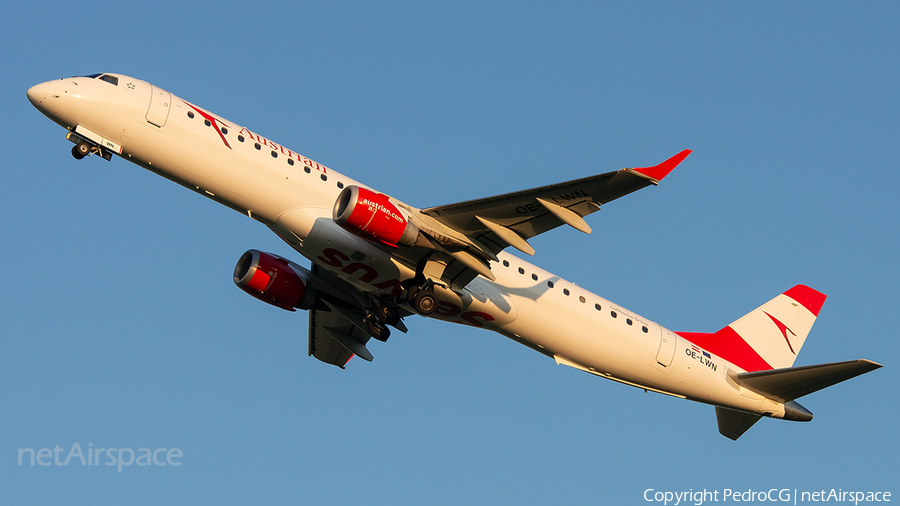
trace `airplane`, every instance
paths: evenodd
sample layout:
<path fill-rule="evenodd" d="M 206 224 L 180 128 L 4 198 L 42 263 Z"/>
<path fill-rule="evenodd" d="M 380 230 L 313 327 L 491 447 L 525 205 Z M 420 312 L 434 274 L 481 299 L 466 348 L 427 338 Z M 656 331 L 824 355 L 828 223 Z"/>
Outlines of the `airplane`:
<path fill-rule="evenodd" d="M 239 258 L 232 276 L 237 286 L 257 299 L 284 310 L 308 310 L 308 355 L 343 369 L 352 357 L 374 360 L 367 346 L 372 338 L 386 343 L 393 329 L 407 333 L 406 320 L 415 314 L 494 331 L 571 368 L 637 388 L 715 406 L 719 432 L 735 441 L 762 417 L 809 422 L 813 414 L 797 402 L 798 398 L 881 367 L 873 361 L 859 360 L 796 367 L 792 366 L 827 296 L 805 285 L 795 285 L 722 329 L 711 333 L 673 331 L 510 254 L 509 247 L 531 256 L 536 251 L 527 240 L 565 224 L 587 234 L 592 229 L 583 218 L 619 197 L 659 183 L 692 152 L 686 149 L 655 166 L 622 169 L 575 180 L 469 201 L 420 209 L 385 194 L 147 82 L 121 74 L 103 73 L 44 82 L 27 89 L 27 98 L 40 112 L 64 128 L 76 160 L 93 155 L 109 161 L 114 154 L 264 224 L 311 263 L 309 269 L 279 255 L 251 249 Z"/>

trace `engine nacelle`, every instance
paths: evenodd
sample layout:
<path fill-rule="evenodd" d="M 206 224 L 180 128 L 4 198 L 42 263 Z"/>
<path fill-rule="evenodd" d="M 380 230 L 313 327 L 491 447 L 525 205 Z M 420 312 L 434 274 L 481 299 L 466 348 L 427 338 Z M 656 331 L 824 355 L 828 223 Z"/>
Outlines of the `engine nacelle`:
<path fill-rule="evenodd" d="M 345 188 L 341 193 L 335 203 L 333 210 L 333 218 L 337 224 L 349 231 L 394 247 L 401 244 L 410 246 L 414 244 L 419 233 L 419 229 L 392 203 L 387 195 L 353 185 Z"/>
<path fill-rule="evenodd" d="M 248 250 L 240 258 L 234 270 L 233 279 L 237 286 L 247 293 L 271 305 L 292 311 L 296 308 L 307 309 L 312 306 L 315 299 L 315 292 L 309 287 L 310 273 L 306 269 L 286 259 L 276 255 L 256 250 Z"/>

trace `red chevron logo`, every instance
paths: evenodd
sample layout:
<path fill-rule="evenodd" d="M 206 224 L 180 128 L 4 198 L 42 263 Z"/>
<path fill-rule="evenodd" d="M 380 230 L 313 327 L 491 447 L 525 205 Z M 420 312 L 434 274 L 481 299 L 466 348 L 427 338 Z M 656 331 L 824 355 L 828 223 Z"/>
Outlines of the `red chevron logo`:
<path fill-rule="evenodd" d="M 181 100 L 199 114 L 207 121 L 209 126 L 213 126 L 223 142 L 226 147 L 232 149 L 225 137 L 219 125 L 221 125 L 225 127 L 229 127 L 225 123 L 208 113 L 191 104 L 186 101 Z"/>
<path fill-rule="evenodd" d="M 796 338 L 796 334 L 784 324 L 776 318 L 764 311 L 764 312 L 776 325 L 783 335 L 788 346 L 791 352 L 796 356 L 796 353 L 793 349 L 790 340 L 787 335 L 788 331 Z"/>

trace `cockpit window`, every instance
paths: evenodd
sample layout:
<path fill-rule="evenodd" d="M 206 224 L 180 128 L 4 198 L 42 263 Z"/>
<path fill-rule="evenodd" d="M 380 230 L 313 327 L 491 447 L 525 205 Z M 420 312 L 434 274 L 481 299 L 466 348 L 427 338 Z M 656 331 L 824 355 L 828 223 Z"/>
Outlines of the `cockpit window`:
<path fill-rule="evenodd" d="M 118 84 L 118 77 L 106 74 L 102 74 L 98 73 L 99 74 L 93 74 L 82 76 L 93 79 L 99 79 L 107 82 L 117 86 Z"/>

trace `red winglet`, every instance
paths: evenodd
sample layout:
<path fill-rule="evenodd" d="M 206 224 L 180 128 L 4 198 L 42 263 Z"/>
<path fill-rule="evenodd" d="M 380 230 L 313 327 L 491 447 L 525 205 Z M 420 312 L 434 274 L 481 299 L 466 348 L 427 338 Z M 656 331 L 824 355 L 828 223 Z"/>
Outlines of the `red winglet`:
<path fill-rule="evenodd" d="M 633 170 L 654 180 L 659 181 L 665 177 L 690 154 L 693 152 L 689 149 L 686 149 L 658 165 L 650 167 L 638 168 L 633 168 Z"/>

